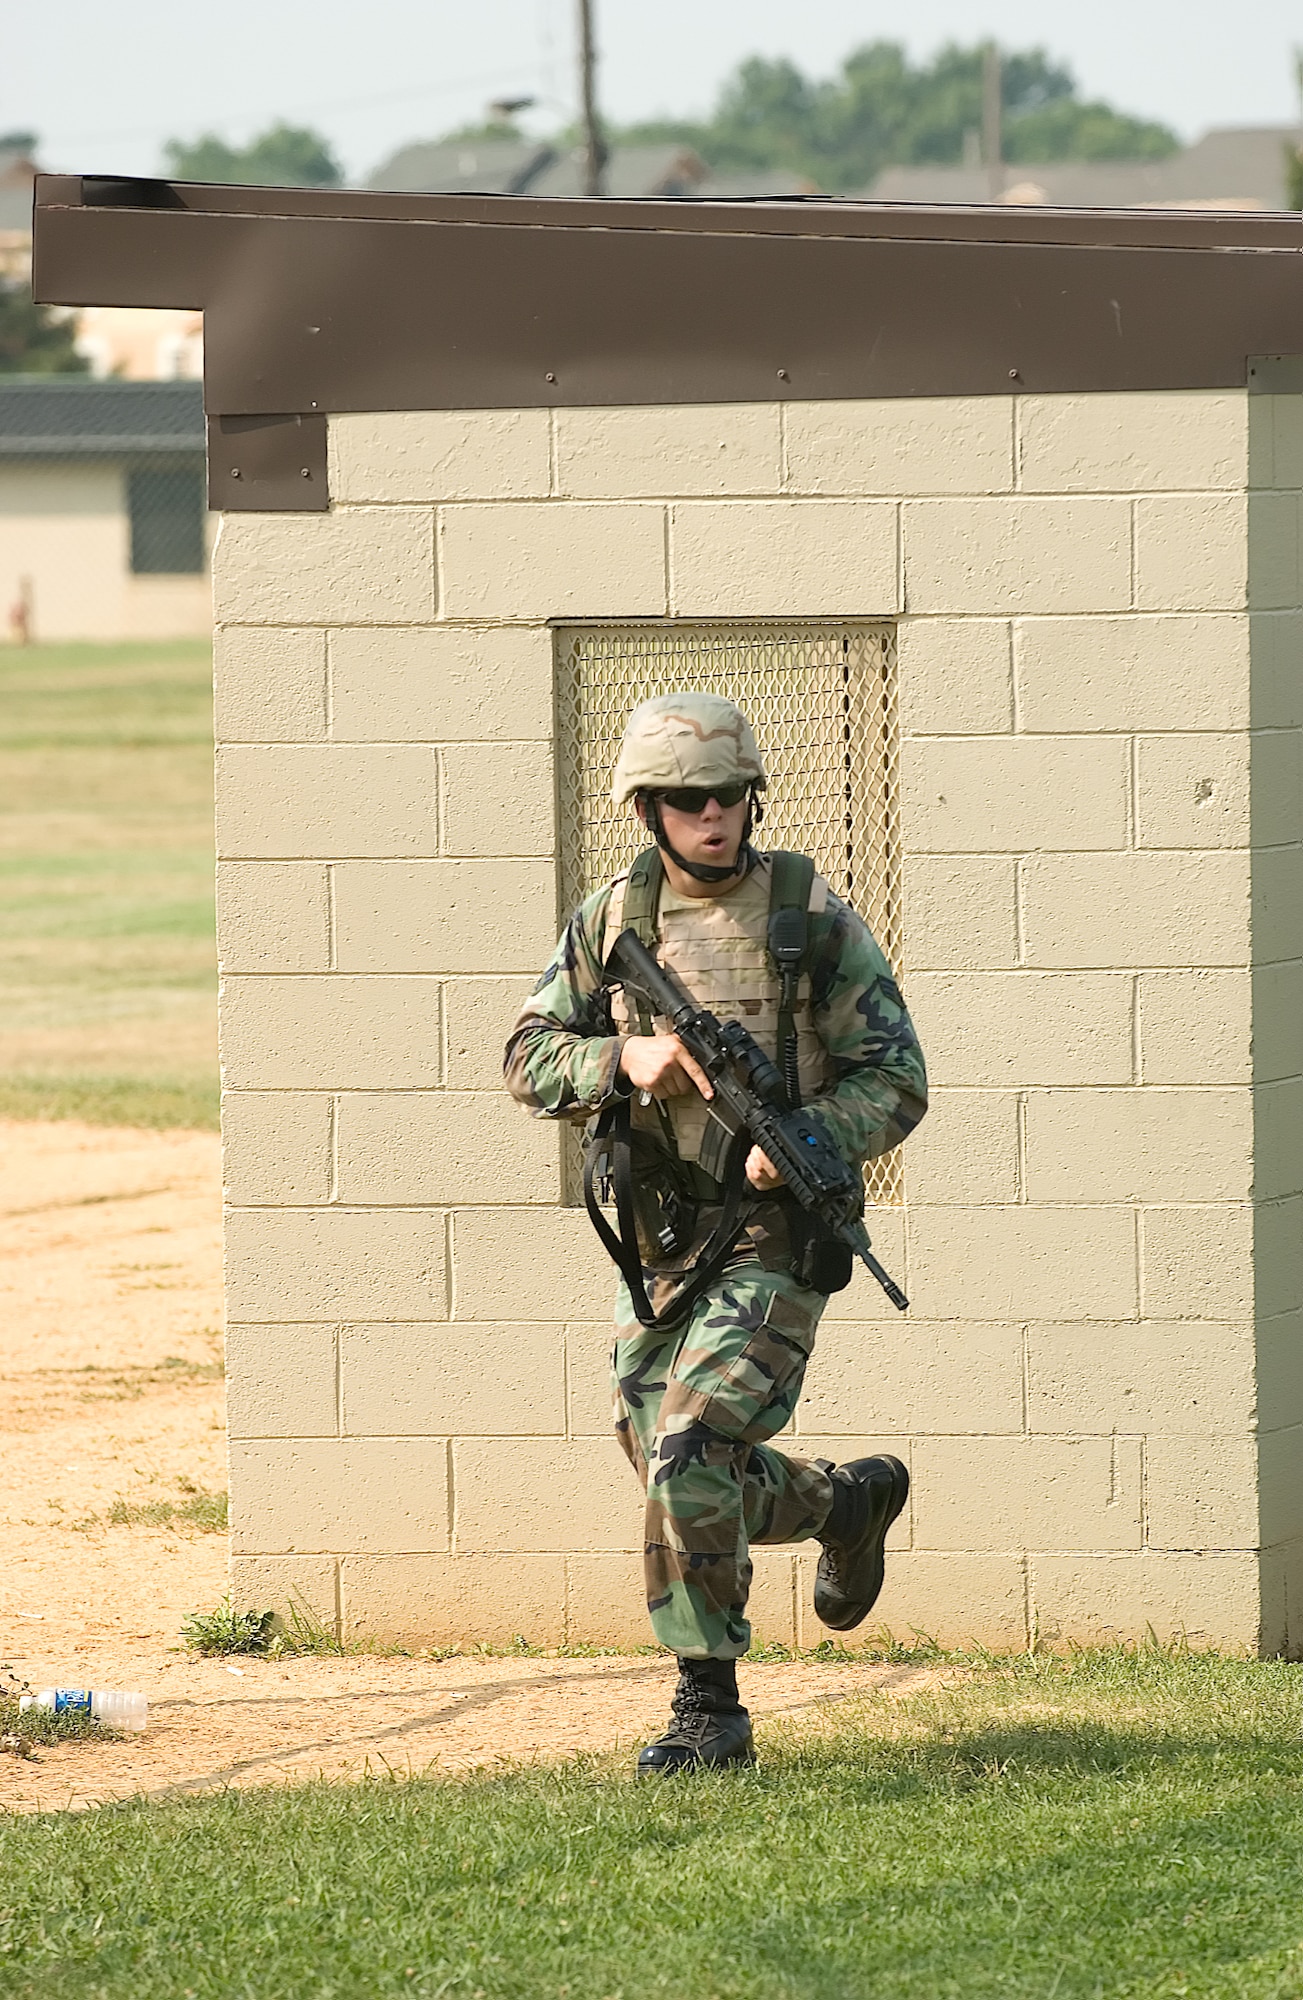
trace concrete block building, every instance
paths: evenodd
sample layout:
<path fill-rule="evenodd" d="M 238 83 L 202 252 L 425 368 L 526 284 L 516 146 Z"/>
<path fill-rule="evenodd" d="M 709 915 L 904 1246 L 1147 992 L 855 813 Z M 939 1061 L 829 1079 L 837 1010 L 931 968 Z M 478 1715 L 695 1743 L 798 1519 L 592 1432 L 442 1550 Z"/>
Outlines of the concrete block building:
<path fill-rule="evenodd" d="M 40 184 L 35 265 L 40 297 L 205 308 L 211 493 L 225 514 L 214 565 L 234 1590 L 242 1603 L 302 1600 L 348 1635 L 640 1642 L 640 1496 L 609 1434 L 605 1380 L 611 1276 L 576 1197 L 574 1142 L 517 1112 L 499 1087 L 501 1036 L 575 899 L 635 850 L 603 802 L 621 722 L 635 699 L 685 683 L 731 692 L 750 709 L 773 772 L 773 843 L 808 847 L 895 957 L 931 1063 L 934 1109 L 915 1140 L 872 1176 L 874 1245 L 913 1299 L 904 1318 L 861 1276 L 829 1306 L 797 1422 L 799 1447 L 840 1458 L 889 1447 L 914 1470 L 878 1615 L 892 1630 L 1006 1645 L 1157 1633 L 1234 1647 L 1303 1650 L 1303 702 L 1299 508 L 1303 477 L 1303 226 L 1298 217 L 542 202 L 62 180 Z M 814 1642 L 805 1553 L 761 1551 L 753 1608 L 763 1637 Z"/>

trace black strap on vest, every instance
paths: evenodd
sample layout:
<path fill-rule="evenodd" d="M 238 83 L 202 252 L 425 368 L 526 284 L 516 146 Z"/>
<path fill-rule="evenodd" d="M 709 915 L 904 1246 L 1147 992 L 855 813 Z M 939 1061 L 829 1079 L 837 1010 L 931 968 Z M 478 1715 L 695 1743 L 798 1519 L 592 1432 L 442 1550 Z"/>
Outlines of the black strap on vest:
<path fill-rule="evenodd" d="M 704 1248 L 659 1313 L 651 1306 L 639 1250 L 634 1205 L 629 1101 L 623 1097 L 602 1114 L 584 1160 L 583 1183 L 586 1208 L 600 1240 L 622 1274 L 638 1321 L 646 1328 L 667 1328 L 686 1320 L 700 1298 L 724 1270 L 747 1220 L 745 1163 L 749 1147 L 740 1141 L 732 1146 L 723 1191 L 720 1219 Z M 599 1204 L 594 1184 L 596 1164 L 604 1152 L 609 1156 L 619 1233 L 612 1230 Z"/>
<path fill-rule="evenodd" d="M 623 926 L 635 928 L 640 941 L 653 953 L 657 942 L 659 902 L 665 879 L 664 867 L 659 848 L 653 847 L 637 857 L 628 874 L 622 912 Z M 665 1103 L 660 1100 L 654 1100 L 663 1136 L 671 1153 L 677 1151 L 672 1121 Z M 635 993 L 633 1000 L 640 1035 L 653 1034 L 653 1023 L 642 996 Z"/>
<path fill-rule="evenodd" d="M 788 1110 L 795 1110 L 801 1103 L 798 1039 L 794 1020 L 800 977 L 806 969 L 809 952 L 808 908 L 815 871 L 813 861 L 803 854 L 775 851 L 770 856 L 772 870 L 767 939 L 769 952 L 780 979 L 776 1056 L 785 1087 Z"/>
<path fill-rule="evenodd" d="M 724 1268 L 749 1217 L 744 1164 L 750 1147 L 741 1134 L 731 1148 L 721 1191 L 721 1217 L 704 1248 L 659 1314 L 652 1309 L 638 1247 L 634 1200 L 629 1098 L 622 1095 L 601 1115 L 585 1159 L 583 1182 L 586 1207 L 596 1232 L 624 1278 L 636 1316 L 645 1327 L 668 1327 L 683 1321 Z M 808 906 L 815 872 L 812 860 L 801 854 L 772 851 L 767 946 L 780 982 L 777 1052 L 790 1110 L 800 1105 L 797 1032 L 794 1019 L 800 978 L 809 966 Z M 658 944 L 658 912 L 665 871 L 658 847 L 638 855 L 627 876 L 622 912 L 623 926 L 632 928 L 650 951 Z M 597 1161 L 608 1157 L 619 1233 L 612 1229 L 601 1209 L 594 1184 Z M 665 1103 L 655 1099 L 662 1132 L 671 1155 L 677 1152 L 672 1121 Z M 653 1023 L 641 998 L 635 994 L 633 1002 L 640 1034 L 653 1033 Z"/>

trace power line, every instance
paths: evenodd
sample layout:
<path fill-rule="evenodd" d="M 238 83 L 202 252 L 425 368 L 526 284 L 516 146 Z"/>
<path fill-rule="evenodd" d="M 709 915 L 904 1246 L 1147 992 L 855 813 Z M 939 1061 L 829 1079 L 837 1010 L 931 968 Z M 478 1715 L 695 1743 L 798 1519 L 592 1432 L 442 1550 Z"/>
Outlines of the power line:
<path fill-rule="evenodd" d="M 317 116 L 335 111 L 368 108 L 375 105 L 431 97 L 444 97 L 462 90 L 479 89 L 494 85 L 505 87 L 518 78 L 532 80 L 538 73 L 537 65 L 529 68 L 493 71 L 387 92 L 343 100 L 301 102 L 273 111 L 246 114 L 232 122 L 253 124 L 265 118 L 292 116 Z M 76 144 L 81 145 L 106 143 L 117 140 L 151 139 L 163 128 L 152 126 L 78 134 Z"/>

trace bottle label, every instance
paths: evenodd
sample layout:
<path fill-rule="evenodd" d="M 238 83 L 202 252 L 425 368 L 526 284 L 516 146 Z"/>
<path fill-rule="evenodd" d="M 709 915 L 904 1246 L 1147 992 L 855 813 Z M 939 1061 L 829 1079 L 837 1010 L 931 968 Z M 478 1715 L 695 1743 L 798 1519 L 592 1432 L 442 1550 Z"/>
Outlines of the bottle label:
<path fill-rule="evenodd" d="M 74 1689 L 56 1689 L 55 1694 L 54 1707 L 55 1713 L 82 1713 L 90 1716 L 92 1702 L 91 1691 Z"/>

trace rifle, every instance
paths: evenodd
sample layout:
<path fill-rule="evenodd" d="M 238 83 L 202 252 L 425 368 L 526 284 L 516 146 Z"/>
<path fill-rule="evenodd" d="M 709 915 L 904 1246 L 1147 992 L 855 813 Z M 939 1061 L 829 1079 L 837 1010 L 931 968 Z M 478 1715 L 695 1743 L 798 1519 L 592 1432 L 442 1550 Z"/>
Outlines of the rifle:
<path fill-rule="evenodd" d="M 783 1082 L 774 1064 L 740 1022 L 720 1019 L 698 1006 L 673 974 L 661 967 L 631 927 L 618 936 L 606 960 L 606 975 L 641 996 L 652 1013 L 665 1017 L 684 1046 L 710 1078 L 715 1093 L 712 1109 L 734 1133 L 745 1132 L 764 1152 L 781 1175 L 787 1191 L 822 1230 L 860 1258 L 899 1311 L 909 1306 L 905 1294 L 874 1256 L 863 1218 L 863 1181 L 835 1148 L 821 1120 L 811 1110 L 787 1110 Z"/>

